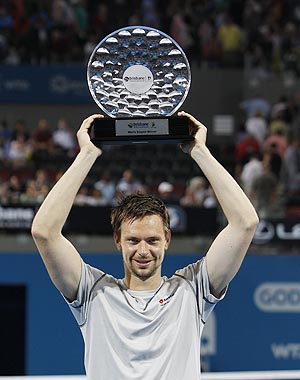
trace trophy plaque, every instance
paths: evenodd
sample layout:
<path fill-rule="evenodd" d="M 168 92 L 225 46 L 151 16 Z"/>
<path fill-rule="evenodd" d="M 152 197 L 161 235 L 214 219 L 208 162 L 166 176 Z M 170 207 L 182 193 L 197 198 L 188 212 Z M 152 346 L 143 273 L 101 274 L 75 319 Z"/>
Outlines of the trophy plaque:
<path fill-rule="evenodd" d="M 182 105 L 189 91 L 191 80 L 190 65 L 183 51 L 176 41 L 166 34 L 156 29 L 143 26 L 130 26 L 111 33 L 98 44 L 90 56 L 87 69 L 87 75 L 88 87 L 95 102 L 108 117 L 97 119 L 93 122 L 91 134 L 94 145 L 113 144 L 146 143 L 181 143 L 193 140 L 189 133 L 188 117 L 172 116 Z"/>

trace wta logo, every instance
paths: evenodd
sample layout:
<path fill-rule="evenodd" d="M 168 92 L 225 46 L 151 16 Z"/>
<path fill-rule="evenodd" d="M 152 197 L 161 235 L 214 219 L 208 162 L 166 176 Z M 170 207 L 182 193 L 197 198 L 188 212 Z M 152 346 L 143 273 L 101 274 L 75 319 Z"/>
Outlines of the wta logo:
<path fill-rule="evenodd" d="M 257 308 L 264 312 L 296 313 L 300 313 L 300 282 L 271 282 L 269 283 L 263 283 L 256 288 L 254 295 L 254 301 Z"/>

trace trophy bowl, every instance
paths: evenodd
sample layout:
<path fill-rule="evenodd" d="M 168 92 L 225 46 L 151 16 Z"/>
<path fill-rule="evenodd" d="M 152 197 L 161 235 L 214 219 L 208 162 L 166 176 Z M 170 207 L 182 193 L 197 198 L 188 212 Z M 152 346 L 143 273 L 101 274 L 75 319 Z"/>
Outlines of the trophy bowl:
<path fill-rule="evenodd" d="M 190 138 L 187 119 L 183 117 L 171 117 L 182 105 L 188 94 L 191 81 L 191 72 L 189 63 L 183 51 L 176 41 L 166 34 L 156 29 L 144 26 L 130 26 L 115 31 L 104 38 L 95 48 L 90 57 L 87 68 L 87 80 L 89 89 L 95 102 L 109 118 L 97 119 L 94 124 L 94 142 L 105 143 L 154 142 L 175 142 Z"/>

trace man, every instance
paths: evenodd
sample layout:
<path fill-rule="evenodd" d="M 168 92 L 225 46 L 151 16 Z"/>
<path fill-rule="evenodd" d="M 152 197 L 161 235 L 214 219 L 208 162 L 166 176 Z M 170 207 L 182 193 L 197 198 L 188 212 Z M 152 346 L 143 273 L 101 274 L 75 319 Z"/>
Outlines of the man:
<path fill-rule="evenodd" d="M 162 201 L 152 196 L 139 194 L 125 197 L 113 211 L 111 218 L 115 242 L 118 250 L 122 253 L 125 272 L 124 279 L 120 280 L 84 263 L 76 249 L 61 233 L 77 192 L 96 159 L 103 152 L 91 142 L 88 131 L 93 120 L 104 116 L 94 115 L 84 120 L 77 134 L 80 151 L 73 163 L 53 188 L 39 210 L 33 222 L 32 234 L 52 280 L 67 300 L 80 327 L 85 341 L 85 366 L 88 380 L 125 380 L 129 379 L 158 380 L 200 380 L 200 338 L 206 319 L 216 303 L 223 297 L 227 286 L 238 270 L 252 239 L 258 220 L 256 212 L 248 199 L 232 177 L 213 157 L 206 146 L 206 128 L 192 116 L 181 111 L 179 115 L 189 117 L 194 142 L 182 147 L 197 163 L 213 188 L 227 218 L 228 224 L 213 242 L 205 258 L 180 270 L 170 279 L 161 276 L 161 265 L 171 238 L 168 213 Z"/>

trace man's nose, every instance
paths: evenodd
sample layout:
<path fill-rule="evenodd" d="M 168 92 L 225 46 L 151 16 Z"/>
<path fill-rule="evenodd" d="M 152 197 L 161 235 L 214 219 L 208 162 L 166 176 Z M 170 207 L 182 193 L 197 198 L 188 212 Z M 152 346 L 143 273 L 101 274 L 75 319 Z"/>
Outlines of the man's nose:
<path fill-rule="evenodd" d="M 138 249 L 138 254 L 141 256 L 147 256 L 149 253 L 149 248 L 147 242 L 142 240 L 142 241 L 139 242 Z"/>

